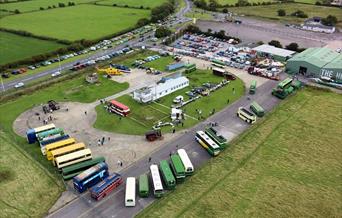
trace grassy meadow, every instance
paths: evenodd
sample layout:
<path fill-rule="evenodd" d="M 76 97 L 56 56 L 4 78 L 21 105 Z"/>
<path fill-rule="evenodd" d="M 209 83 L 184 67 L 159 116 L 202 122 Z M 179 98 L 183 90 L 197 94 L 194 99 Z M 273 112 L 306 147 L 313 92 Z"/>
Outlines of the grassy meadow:
<path fill-rule="evenodd" d="M 237 0 L 217 0 L 217 2 L 221 5 L 234 5 L 239 1 Z M 248 0 L 249 3 L 254 3 L 271 2 L 275 0 Z M 207 3 L 211 2 L 209 1 L 211 0 L 206 0 Z"/>
<path fill-rule="evenodd" d="M 134 0 L 106 0 L 98 2 L 98 4 L 111 5 L 115 4 L 118 6 L 123 6 L 127 5 L 131 7 L 138 7 L 143 6 L 144 8 L 148 7 L 152 9 L 153 8 L 158 6 L 168 1 L 169 0 L 138 0 L 140 1 Z"/>
<path fill-rule="evenodd" d="M 169 122 L 172 102 L 175 97 L 183 94 L 185 102 L 189 97 L 184 93 L 195 87 L 199 86 L 206 82 L 212 82 L 219 83 L 223 78 L 215 76 L 209 70 L 197 70 L 186 75 L 190 81 L 190 86 L 165 96 L 157 101 L 157 103 L 145 104 L 141 104 L 132 99 L 132 97 L 127 95 L 120 97 L 116 99 L 131 108 L 131 113 L 126 117 L 121 119 L 116 115 L 106 112 L 102 105 L 97 106 L 97 119 L 93 127 L 103 130 L 120 133 L 136 135 L 143 134 L 159 121 Z M 217 112 L 227 106 L 227 99 L 230 99 L 230 104 L 240 98 L 244 93 L 244 88 L 243 83 L 239 78 L 226 86 L 210 94 L 210 96 L 201 98 L 183 107 L 186 111 L 187 116 L 184 122 L 184 127 L 179 126 L 175 128 L 178 130 L 191 127 L 199 122 L 196 109 L 202 109 L 202 117 L 206 118 L 210 116 L 213 109 Z M 162 130 L 165 132 L 171 131 L 170 127 Z M 231 91 L 234 86 L 236 92 L 234 95 Z"/>
<path fill-rule="evenodd" d="M 141 18 L 148 18 L 150 15 L 150 11 L 146 10 L 100 6 L 90 5 L 80 5 L 72 7 L 68 7 L 61 9 L 41 11 L 37 12 L 21 14 L 14 16 L 8 16 L 1 19 L 0 27 L 17 30 L 24 30 L 32 33 L 36 35 L 41 35 L 61 39 L 71 40 L 71 41 L 83 39 L 95 39 L 122 31 L 135 26 L 136 22 Z"/>
<path fill-rule="evenodd" d="M 183 184 L 177 186 L 176 190 L 151 205 L 136 217 L 277 217 L 340 217 L 342 206 L 342 187 L 341 178 L 342 164 L 341 160 L 342 152 L 340 135 L 342 123 L 342 96 L 338 94 L 311 88 L 307 88 L 287 99 L 272 112 L 232 142 L 231 146 L 217 157 L 212 159 L 200 169 Z"/>
<path fill-rule="evenodd" d="M 32 56 L 53 51 L 59 48 L 64 47 L 64 45 L 49 41 L 26 37 L 20 36 L 15 34 L 4 32 L 0 32 L 0 65 L 5 63 L 12 62 L 23 59 L 28 58 Z"/>

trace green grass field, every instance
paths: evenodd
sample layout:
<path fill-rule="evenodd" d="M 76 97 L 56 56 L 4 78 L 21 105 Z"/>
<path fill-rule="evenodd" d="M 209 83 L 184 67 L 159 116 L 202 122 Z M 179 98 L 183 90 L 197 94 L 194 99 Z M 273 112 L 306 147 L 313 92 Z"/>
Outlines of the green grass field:
<path fill-rule="evenodd" d="M 237 0 L 217 0 L 217 2 L 221 5 L 233 5 L 237 3 L 239 1 Z M 249 3 L 270 2 L 275 1 L 273 0 L 248 0 Z M 205 1 L 208 3 L 211 1 L 207 0 Z"/>
<path fill-rule="evenodd" d="M 310 17 L 317 16 L 321 17 L 325 17 L 330 14 L 336 16 L 340 25 L 342 22 L 342 16 L 341 9 L 334 7 L 314 6 L 316 5 L 303 4 L 289 3 L 287 4 L 280 4 L 265 6 L 261 6 L 239 7 L 233 7 L 228 9 L 231 11 L 240 14 L 244 14 L 244 15 L 277 20 L 284 22 L 288 22 L 299 23 L 303 22 L 306 19 L 291 16 L 279 17 L 277 13 L 278 9 L 284 9 L 288 15 L 298 10 L 302 10 Z"/>
<path fill-rule="evenodd" d="M 200 9 L 195 10 L 197 11 L 192 11 L 190 12 L 185 14 L 185 16 L 191 18 L 195 18 L 205 20 L 213 20 L 213 16 L 209 13 L 211 12 L 204 11 Z"/>
<path fill-rule="evenodd" d="M 123 6 L 127 5 L 129 6 L 138 7 L 143 6 L 144 8 L 148 7 L 152 9 L 153 8 L 158 6 L 168 1 L 169 0 L 139 0 L 141 1 L 133 0 L 106 0 L 98 2 L 99 4 L 110 5 L 116 4 L 119 6 Z"/>
<path fill-rule="evenodd" d="M 43 217 L 55 202 L 64 188 L 62 182 L 56 180 L 53 176 L 49 176 L 44 169 L 31 158 L 21 152 L 13 142 L 13 139 L 0 130 L 0 142 L 1 146 L 0 165 L 0 211 L 1 217 Z"/>
<path fill-rule="evenodd" d="M 309 4 L 313 4 L 313 5 L 319 0 L 295 0 L 295 2 Z"/>
<path fill-rule="evenodd" d="M 93 2 L 96 0 L 71 0 L 73 1 L 67 0 L 52 0 L 48 1 L 44 0 L 31 0 L 29 1 L 25 1 L 13 3 L 3 4 L 1 4 L 1 9 L 4 9 L 10 11 L 15 11 L 17 8 L 21 13 L 26 12 L 35 11 L 39 11 L 41 6 L 42 7 L 45 9 L 46 9 L 50 6 L 51 7 L 56 6 L 56 9 L 61 9 L 59 8 L 58 7 L 58 3 L 63 3 L 67 6 L 68 2 L 73 2 L 76 4 Z"/>
<path fill-rule="evenodd" d="M 151 15 L 149 10 L 131 9 L 112 7 L 89 5 L 80 5 L 72 7 L 68 7 L 61 9 L 49 10 L 23 14 L 12 16 L 2 17 L 0 26 L 6 28 L 18 30 L 24 30 L 32 33 L 36 35 L 42 35 L 62 39 L 72 40 L 85 39 L 96 39 L 108 35 L 116 33 L 135 26 L 136 22 L 141 18 L 147 18 Z"/>
<path fill-rule="evenodd" d="M 117 100 L 125 104 L 130 107 L 131 111 L 130 115 L 120 120 L 118 116 L 106 112 L 102 105 L 101 105 L 96 108 L 97 114 L 97 119 L 94 125 L 95 128 L 113 132 L 136 135 L 143 134 L 159 121 L 170 121 L 170 114 L 171 110 L 170 107 L 174 98 L 179 95 L 183 95 L 187 101 L 187 97 L 185 92 L 190 90 L 192 86 L 199 86 L 206 82 L 220 82 L 223 78 L 214 76 L 210 71 L 204 70 L 198 70 L 186 75 L 190 81 L 190 86 L 159 99 L 157 103 L 145 104 L 140 104 L 133 100 L 131 96 L 126 95 L 118 98 Z M 227 106 L 227 99 L 229 99 L 231 103 L 240 98 L 244 92 L 243 83 L 240 79 L 233 81 L 228 85 L 215 92 L 211 93 L 209 97 L 204 97 L 183 107 L 186 111 L 186 114 L 189 115 L 184 122 L 184 127 L 179 126 L 175 128 L 178 130 L 188 128 L 198 123 L 198 116 L 196 109 L 202 109 L 202 116 L 205 118 L 209 117 L 211 112 L 215 108 L 216 112 Z M 166 132 L 171 131 L 170 127 L 162 130 Z M 237 92 L 234 95 L 232 92 L 233 86 Z"/>
<path fill-rule="evenodd" d="M 33 38 L 25 37 L 5 32 L 0 32 L 0 48 L 1 46 L 0 55 L 0 64 L 3 64 L 31 57 L 32 56 L 52 51 L 62 47 L 64 47 L 64 45 L 49 41 L 41 40 Z"/>
<path fill-rule="evenodd" d="M 176 190 L 160 200 L 156 201 L 136 217 L 256 217 L 340 217 L 342 208 L 342 187 L 341 178 L 342 164 L 341 160 L 342 152 L 340 133 L 342 124 L 342 95 L 324 91 L 307 88 L 286 100 L 272 112 L 246 132 L 233 141 L 230 147 L 223 152 L 219 157 L 213 158 L 184 183 L 177 186 Z"/>

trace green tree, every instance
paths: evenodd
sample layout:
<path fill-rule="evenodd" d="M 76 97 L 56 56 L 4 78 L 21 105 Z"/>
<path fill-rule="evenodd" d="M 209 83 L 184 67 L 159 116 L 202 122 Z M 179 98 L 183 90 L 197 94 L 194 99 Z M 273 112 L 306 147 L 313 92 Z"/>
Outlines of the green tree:
<path fill-rule="evenodd" d="M 171 35 L 171 30 L 167 28 L 162 26 L 163 27 L 161 27 L 157 29 L 156 28 L 155 37 L 160 38 L 165 37 Z"/>
<path fill-rule="evenodd" d="M 222 13 L 228 13 L 228 9 L 226 8 L 225 7 L 222 11 Z"/>
<path fill-rule="evenodd" d="M 336 17 L 332 15 L 329 15 L 325 18 L 324 18 L 321 20 L 322 24 L 330 26 L 335 26 L 337 22 L 337 18 Z"/>
<path fill-rule="evenodd" d="M 20 14 L 20 11 L 17 9 L 15 9 L 14 13 L 16 14 Z"/>
<path fill-rule="evenodd" d="M 280 42 L 276 40 L 272 40 L 267 44 L 274 46 L 275 47 L 282 48 L 282 46 Z"/>
<path fill-rule="evenodd" d="M 63 3 L 58 3 L 58 7 L 65 7 L 65 4 Z"/>
<path fill-rule="evenodd" d="M 276 12 L 278 12 L 278 16 L 286 16 L 286 11 L 284 9 L 280 9 Z"/>
<path fill-rule="evenodd" d="M 294 43 L 291 43 L 285 47 L 286 49 L 294 51 L 297 51 L 299 48 L 298 44 L 293 42 Z"/>
<path fill-rule="evenodd" d="M 146 25 L 150 22 L 147 18 L 142 18 L 138 20 L 136 26 L 139 27 Z"/>

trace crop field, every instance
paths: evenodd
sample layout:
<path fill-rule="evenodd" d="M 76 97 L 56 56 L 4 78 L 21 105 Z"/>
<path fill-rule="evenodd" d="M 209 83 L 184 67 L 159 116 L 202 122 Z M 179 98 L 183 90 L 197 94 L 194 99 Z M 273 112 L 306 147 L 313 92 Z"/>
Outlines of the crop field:
<path fill-rule="evenodd" d="M 306 88 L 293 96 L 287 99 L 273 111 L 242 135 L 232 142 L 231 146 L 217 157 L 213 158 L 184 183 L 177 186 L 177 189 L 165 197 L 155 202 L 136 217 L 143 217 L 340 217 L 342 208 L 342 187 L 341 178 L 342 164 L 341 160 L 342 154 L 341 140 L 340 136 L 342 123 L 342 95 L 310 88 Z"/>
<path fill-rule="evenodd" d="M 130 0 L 106 0 L 98 2 L 98 4 L 111 5 L 115 4 L 118 6 L 123 6 L 127 5 L 131 7 L 138 7 L 143 6 L 144 8 L 148 7 L 152 9 L 153 8 L 158 6 L 168 1 L 168 0 Z"/>
<path fill-rule="evenodd" d="M 108 35 L 116 33 L 135 26 L 136 22 L 141 18 L 148 18 L 150 15 L 150 11 L 146 10 L 100 6 L 82 4 L 77 6 L 60 9 L 50 10 L 28 13 L 21 14 L 13 16 L 8 16 L 1 19 L 0 27 L 18 30 L 24 30 L 32 33 L 36 35 L 42 35 L 60 39 L 64 39 L 72 41 L 82 39 L 96 39 Z"/>
<path fill-rule="evenodd" d="M 304 18 L 299 18 L 288 15 L 298 10 L 302 10 L 310 17 L 316 16 L 321 17 L 325 17 L 330 14 L 336 16 L 340 25 L 342 22 L 342 16 L 341 9 L 333 7 L 328 7 L 311 5 L 307 4 L 290 3 L 288 4 L 280 4 L 264 6 L 259 6 L 239 7 L 229 8 L 230 11 L 240 14 L 245 14 L 243 15 L 265 18 L 275 20 L 279 20 L 283 22 L 292 22 L 299 23 L 304 21 Z M 278 9 L 285 9 L 287 16 L 283 17 L 279 17 L 277 13 Z"/>
<path fill-rule="evenodd" d="M 54 177 L 46 173 L 46 171 L 33 160 L 22 153 L 19 150 L 13 142 L 13 138 L 0 131 L 1 156 L 0 157 L 0 203 L 1 217 L 43 217 L 50 208 L 55 202 L 64 188 L 62 183 L 57 181 Z"/>
<path fill-rule="evenodd" d="M 64 3 L 67 7 L 68 2 L 73 2 L 76 4 L 87 3 L 95 1 L 93 0 L 71 0 L 73 1 L 67 0 L 54 0 L 50 1 L 42 0 L 32 0 L 28 1 L 23 1 L 14 3 L 2 4 L 1 5 L 1 9 L 4 9 L 10 11 L 15 11 L 17 8 L 21 13 L 26 12 L 35 11 L 39 11 L 41 7 L 45 9 L 46 9 L 50 6 L 52 9 L 54 5 L 58 10 L 58 3 Z"/>
<path fill-rule="evenodd" d="M 132 97 L 127 95 L 116 99 L 130 107 L 131 113 L 126 117 L 121 119 L 117 116 L 109 113 L 101 105 L 96 107 L 97 115 L 97 119 L 94 125 L 95 128 L 113 132 L 136 135 L 143 134 L 159 121 L 169 122 L 172 102 L 175 97 L 179 95 L 183 95 L 187 101 L 187 97 L 184 92 L 191 90 L 191 86 L 199 86 L 206 82 L 220 82 L 223 78 L 212 75 L 211 71 L 203 70 L 198 70 L 186 75 L 190 81 L 190 86 L 183 89 L 179 90 L 160 99 L 156 103 L 146 104 L 141 104 L 132 99 Z M 202 117 L 206 118 L 210 116 L 213 109 L 217 112 L 227 106 L 227 99 L 229 99 L 231 103 L 240 98 L 244 92 L 243 82 L 241 80 L 237 79 L 226 86 L 210 94 L 210 96 L 199 99 L 183 107 L 186 111 L 187 116 L 184 122 L 184 127 L 179 126 L 175 128 L 178 130 L 191 127 L 199 122 L 196 109 L 202 109 Z M 162 131 L 170 132 L 171 128 L 167 128 Z M 232 90 L 233 86 L 235 89 L 235 94 L 233 94 Z"/>
<path fill-rule="evenodd" d="M 41 40 L 33 38 L 25 37 L 5 32 L 0 32 L 0 46 L 1 50 L 0 55 L 0 64 L 4 64 L 9 62 L 13 62 L 19 60 L 31 57 L 31 56 L 40 54 L 48 52 L 55 50 L 64 46 L 64 45 L 49 41 Z"/>

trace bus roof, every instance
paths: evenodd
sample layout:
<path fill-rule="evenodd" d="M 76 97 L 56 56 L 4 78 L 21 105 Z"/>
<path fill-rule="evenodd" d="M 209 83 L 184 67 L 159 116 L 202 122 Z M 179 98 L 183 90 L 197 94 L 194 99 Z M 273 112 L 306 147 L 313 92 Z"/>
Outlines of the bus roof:
<path fill-rule="evenodd" d="M 62 162 L 78 157 L 82 156 L 86 154 L 91 154 L 91 150 L 89 149 L 84 149 L 79 151 L 78 151 L 64 155 L 56 158 L 56 163 L 61 162 Z"/>
<path fill-rule="evenodd" d="M 89 166 L 90 167 L 101 162 L 104 162 L 105 160 L 105 158 L 103 157 L 97 157 L 80 163 L 79 163 L 69 166 L 66 167 L 62 169 L 62 172 L 64 175 L 69 173 L 70 172 L 75 171 L 75 170 L 84 168 Z"/>
<path fill-rule="evenodd" d="M 57 127 L 53 124 L 50 124 L 46 125 L 34 128 L 33 129 L 35 132 L 35 134 L 48 130 L 56 128 Z"/>
<path fill-rule="evenodd" d="M 106 178 L 101 182 L 97 183 L 96 185 L 91 188 L 91 192 L 96 192 L 96 193 L 100 192 L 107 187 L 107 185 L 116 180 L 121 178 L 121 175 L 117 173 L 115 173 L 111 175 Z"/>
<path fill-rule="evenodd" d="M 168 161 L 164 160 L 161 160 L 160 163 L 160 168 L 165 177 L 167 181 L 175 180 L 175 179 L 169 165 Z"/>
<path fill-rule="evenodd" d="M 225 73 L 225 70 L 221 68 L 219 68 L 215 67 L 211 69 L 214 71 L 218 71 L 224 73 Z"/>
<path fill-rule="evenodd" d="M 100 163 L 99 163 L 84 171 L 75 177 L 74 176 L 74 180 L 79 181 L 81 181 L 90 175 L 91 175 L 99 171 L 103 168 L 107 168 L 108 170 L 108 167 L 106 163 L 102 162 Z M 76 153 L 75 151 L 74 153 Z"/>
<path fill-rule="evenodd" d="M 278 87 L 283 88 L 289 84 L 292 83 L 293 80 L 291 78 L 287 78 L 285 79 L 278 84 Z"/>
<path fill-rule="evenodd" d="M 255 108 L 256 110 L 262 112 L 260 111 L 264 111 L 264 110 L 257 102 L 253 101 L 251 104 L 251 106 Z"/>
<path fill-rule="evenodd" d="M 126 191 L 125 196 L 129 198 L 134 197 L 135 195 L 135 190 L 136 184 L 135 186 L 136 182 L 135 177 L 127 177 L 126 182 Z"/>
<path fill-rule="evenodd" d="M 219 145 L 218 145 L 203 131 L 197 131 L 196 134 L 197 134 L 209 143 L 209 146 L 213 148 L 214 149 L 218 149 L 220 148 Z"/>
<path fill-rule="evenodd" d="M 256 87 L 257 83 L 256 80 L 254 80 L 251 82 L 251 86 Z"/>
<path fill-rule="evenodd" d="M 150 168 L 153 184 L 155 190 L 163 190 L 163 186 L 161 180 L 158 167 L 158 166 L 154 164 L 150 166 Z"/>
<path fill-rule="evenodd" d="M 227 139 L 220 135 L 218 135 L 216 130 L 211 127 L 210 127 L 206 129 L 205 132 L 208 136 L 212 138 L 215 142 L 220 143 L 227 143 Z"/>
<path fill-rule="evenodd" d="M 129 107 L 115 100 L 111 100 L 110 103 L 117 106 L 118 107 L 119 107 L 124 110 L 128 110 L 129 108 Z"/>
<path fill-rule="evenodd" d="M 139 190 L 148 191 L 149 189 L 149 187 L 148 178 L 146 174 L 143 174 L 139 176 Z"/>
<path fill-rule="evenodd" d="M 171 155 L 171 160 L 175 170 L 176 170 L 177 173 L 184 173 L 185 171 L 183 164 L 178 154 L 175 154 Z"/>
<path fill-rule="evenodd" d="M 50 135 L 53 135 L 63 132 L 63 129 L 61 128 L 56 128 L 48 130 L 38 133 L 37 135 L 37 138 L 42 138 L 46 137 Z"/>
<path fill-rule="evenodd" d="M 85 148 L 85 144 L 83 143 L 75 143 L 77 144 L 73 144 L 57 149 L 51 151 L 52 156 L 58 155 L 69 152 L 75 150 L 79 149 L 80 148 Z"/>
<path fill-rule="evenodd" d="M 185 150 L 186 149 L 178 149 L 177 152 L 179 156 L 180 157 L 182 162 L 185 167 L 189 167 L 193 168 L 193 166 L 190 159 L 189 158 Z"/>
<path fill-rule="evenodd" d="M 46 145 L 46 151 L 49 151 L 50 149 L 54 149 L 53 148 L 62 146 L 66 144 L 71 144 L 76 142 L 77 141 L 73 138 L 69 138 L 64 140 L 59 141 Z"/>

